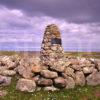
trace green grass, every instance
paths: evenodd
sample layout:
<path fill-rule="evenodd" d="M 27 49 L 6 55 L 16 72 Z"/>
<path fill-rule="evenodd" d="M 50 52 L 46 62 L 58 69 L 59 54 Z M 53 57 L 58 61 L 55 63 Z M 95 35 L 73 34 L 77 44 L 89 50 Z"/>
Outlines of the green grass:
<path fill-rule="evenodd" d="M 96 58 L 100 58 L 100 52 L 65 52 L 65 55 L 68 56 L 76 56 L 89 58 L 87 57 L 91 58 L 89 57 Z M 22 52 L 10 51 L 0 51 L 0 55 L 9 55 L 7 56 L 17 54 L 22 56 L 23 54 L 24 56 L 24 53 L 32 56 L 33 55 L 39 55 L 39 52 L 31 51 L 32 52 L 27 51 L 23 52 L 22 50 Z"/>
<path fill-rule="evenodd" d="M 89 58 L 99 58 L 100 60 L 100 52 L 66 52 L 65 55 L 68 56 L 76 56 Z"/>
<path fill-rule="evenodd" d="M 79 87 L 79 86 L 74 89 L 64 90 L 53 92 L 41 91 L 36 92 L 32 93 L 22 92 L 16 90 L 16 83 L 19 77 L 20 76 L 17 76 L 13 77 L 11 85 L 6 87 L 0 87 L 0 90 L 6 90 L 8 92 L 7 96 L 0 98 L 0 100 L 100 100 L 100 85 L 98 86 L 94 86 L 96 87 L 89 86 Z M 67 52 L 66 55 L 69 56 L 69 55 L 72 56 L 78 56 L 87 57 L 100 58 L 100 53 L 95 52 L 93 53 L 86 53 L 78 52 L 80 53 L 72 52 Z M 16 52 L 0 52 L 1 55 L 11 55 L 16 54 Z"/>

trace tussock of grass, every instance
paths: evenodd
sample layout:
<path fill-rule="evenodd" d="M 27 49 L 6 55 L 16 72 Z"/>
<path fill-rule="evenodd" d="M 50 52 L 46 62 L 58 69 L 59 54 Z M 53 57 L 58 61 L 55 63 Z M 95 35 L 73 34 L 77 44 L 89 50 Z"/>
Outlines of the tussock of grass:
<path fill-rule="evenodd" d="M 5 55 L 9 56 L 13 55 L 18 54 L 18 52 L 12 51 L 0 51 L 0 55 Z"/>

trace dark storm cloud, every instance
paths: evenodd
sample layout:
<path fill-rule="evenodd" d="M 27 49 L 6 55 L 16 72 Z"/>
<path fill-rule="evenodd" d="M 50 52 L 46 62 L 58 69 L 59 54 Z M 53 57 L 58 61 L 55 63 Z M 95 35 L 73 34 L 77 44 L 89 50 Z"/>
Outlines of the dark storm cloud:
<path fill-rule="evenodd" d="M 0 0 L 0 4 L 12 9 L 19 9 L 21 10 L 28 15 L 35 16 L 40 16 L 44 15 L 53 17 L 58 18 L 63 18 L 67 20 L 67 21 L 78 22 L 100 22 L 100 12 L 99 14 L 100 6 L 100 0 Z"/>

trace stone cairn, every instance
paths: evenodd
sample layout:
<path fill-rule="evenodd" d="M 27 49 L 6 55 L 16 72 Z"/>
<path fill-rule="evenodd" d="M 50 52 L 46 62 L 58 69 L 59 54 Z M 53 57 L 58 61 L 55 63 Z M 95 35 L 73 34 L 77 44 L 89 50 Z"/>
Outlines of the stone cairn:
<path fill-rule="evenodd" d="M 60 33 L 58 28 L 56 25 L 52 24 L 52 25 L 47 26 L 45 32 L 41 48 L 40 56 L 34 56 L 34 55 L 30 57 L 25 57 L 17 55 L 8 56 L 2 55 L 0 57 L 0 86 L 7 86 L 11 84 L 12 75 L 13 76 L 17 76 L 18 82 L 17 81 L 16 89 L 22 91 L 32 92 L 41 90 L 42 89 L 46 91 L 53 91 L 63 89 L 70 89 L 75 87 L 76 86 L 80 86 L 89 85 L 93 86 L 100 85 L 100 59 L 89 58 L 79 57 L 67 57 L 64 53 L 62 46 L 62 43 Z M 0 96 L 4 96 L 8 93 L 6 91 L 2 90 L 0 90 Z M 18 74 L 19 75 L 21 76 L 18 77 Z"/>
<path fill-rule="evenodd" d="M 57 26 L 53 24 L 52 25 L 48 25 L 46 28 L 44 35 L 44 36 L 41 48 L 40 56 L 42 64 L 49 66 L 51 69 L 60 71 L 64 70 L 65 64 L 64 60 L 65 61 L 64 51 L 62 47 L 62 44 L 60 32 Z"/>

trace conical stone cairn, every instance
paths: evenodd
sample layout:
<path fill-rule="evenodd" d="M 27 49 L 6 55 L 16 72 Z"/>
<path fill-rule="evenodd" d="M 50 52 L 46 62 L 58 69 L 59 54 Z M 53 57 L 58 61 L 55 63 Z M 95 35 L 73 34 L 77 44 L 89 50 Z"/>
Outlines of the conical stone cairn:
<path fill-rule="evenodd" d="M 59 71 L 63 71 L 65 67 L 64 65 L 65 61 L 64 63 L 65 58 L 64 55 L 64 51 L 62 45 L 61 35 L 59 29 L 55 24 L 50 24 L 52 25 L 48 25 L 45 30 L 43 39 L 42 43 L 41 48 L 40 56 L 42 64 L 49 66 L 51 69 Z"/>

